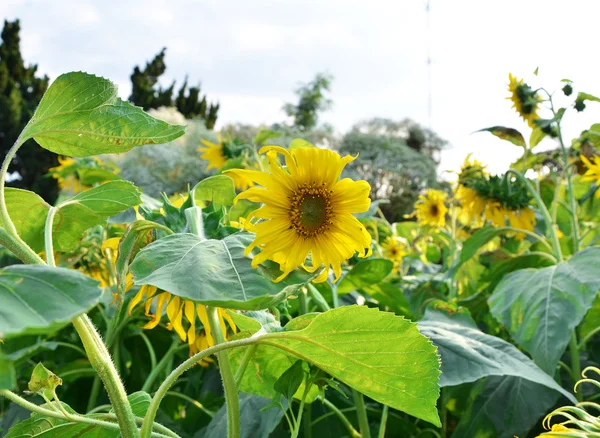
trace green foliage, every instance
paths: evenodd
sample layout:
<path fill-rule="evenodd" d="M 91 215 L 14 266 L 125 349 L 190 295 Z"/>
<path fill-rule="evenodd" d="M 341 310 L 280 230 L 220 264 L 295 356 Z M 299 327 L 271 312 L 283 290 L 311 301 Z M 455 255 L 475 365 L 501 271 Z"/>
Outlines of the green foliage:
<path fill-rule="evenodd" d="M 503 140 L 505 140 L 517 146 L 525 148 L 527 147 L 523 136 L 518 130 L 501 126 L 495 126 L 488 128 L 482 129 L 476 132 L 489 132 L 493 135 Z"/>
<path fill-rule="evenodd" d="M 166 71 L 166 65 L 164 60 L 166 48 L 163 48 L 151 61 L 147 62 L 143 71 L 136 65 L 131 76 L 132 90 L 129 100 L 136 105 L 143 107 L 145 110 L 163 107 L 174 107 L 188 119 L 199 118 L 205 122 L 207 128 L 212 129 L 216 122 L 219 108 L 219 104 L 212 104 L 208 105 L 206 96 L 200 96 L 200 86 L 188 87 L 187 77 L 177 93 L 177 97 L 173 97 L 175 81 L 167 88 L 157 87 L 159 79 Z"/>
<path fill-rule="evenodd" d="M 31 118 L 49 83 L 48 76 L 37 77 L 37 65 L 26 66 L 20 51 L 20 23 L 18 19 L 13 22 L 5 20 L 1 36 L 2 40 L 0 47 L 0 155 L 4 157 L 16 141 L 23 128 Z M 10 185 L 23 189 L 32 190 L 49 202 L 53 202 L 58 194 L 58 187 L 55 181 L 44 178 L 49 168 L 58 165 L 57 156 L 48 151 L 42 150 L 32 141 L 28 141 L 21 148 L 8 169 L 12 172 L 17 172 L 20 178 L 13 180 Z"/>
<path fill-rule="evenodd" d="M 191 191 L 192 195 L 197 202 L 207 201 L 211 203 L 214 209 L 217 210 L 224 206 L 231 206 L 236 195 L 233 181 L 229 176 L 223 175 L 215 175 L 199 182 Z"/>
<path fill-rule="evenodd" d="M 600 248 L 589 248 L 572 257 L 569 261 L 553 266 L 541 269 L 523 269 L 507 275 L 498 285 L 489 300 L 491 312 L 507 329 L 515 341 L 523 348 L 530 353 L 537 364 L 548 373 L 554 373 L 556 365 L 568 345 L 572 330 L 579 325 L 586 313 L 591 307 L 600 287 L 600 280 L 597 274 L 600 267 Z"/>
<path fill-rule="evenodd" d="M 329 92 L 333 78 L 330 74 L 318 73 L 311 82 L 302 85 L 295 91 L 300 101 L 295 105 L 288 102 L 283 108 L 287 115 L 294 118 L 293 127 L 301 131 L 309 131 L 316 127 L 318 123 L 319 112 L 326 111 L 332 104 L 332 100 L 326 97 L 326 92 Z"/>
<path fill-rule="evenodd" d="M 4 339 L 17 335 L 54 332 L 82 313 L 98 303 L 102 292 L 98 287 L 98 282 L 77 271 L 60 268 L 52 268 L 44 266 L 26 265 L 13 265 L 0 270 L 0 300 L 2 304 L 0 311 L 0 338 Z"/>

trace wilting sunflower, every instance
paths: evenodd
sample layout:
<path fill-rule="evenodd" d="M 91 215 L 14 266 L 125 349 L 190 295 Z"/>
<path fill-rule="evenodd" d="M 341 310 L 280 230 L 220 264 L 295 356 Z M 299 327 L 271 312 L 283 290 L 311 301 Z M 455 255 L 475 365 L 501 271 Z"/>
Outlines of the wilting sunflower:
<path fill-rule="evenodd" d="M 448 210 L 445 204 L 447 193 L 438 190 L 430 189 L 425 192 L 425 195 L 419 195 L 419 200 L 414 204 L 415 214 L 420 225 L 425 226 L 429 226 L 437 228 L 442 228 L 445 224 L 445 217 Z"/>
<path fill-rule="evenodd" d="M 385 258 L 394 262 L 394 266 L 397 270 L 402 264 L 403 259 L 408 253 L 408 245 L 406 239 L 396 236 L 389 236 L 381 246 L 383 250 L 383 254 Z"/>
<path fill-rule="evenodd" d="M 583 155 L 581 155 L 580 158 L 585 165 L 587 169 L 581 180 L 584 181 L 594 181 L 598 187 L 600 185 L 600 156 L 596 156 L 592 157 L 593 162 Z M 595 197 L 600 197 L 600 190 L 596 190 Z"/>
<path fill-rule="evenodd" d="M 339 179 L 344 167 L 357 157 L 348 156 L 342 157 L 334 151 L 310 147 L 298 147 L 289 151 L 279 146 L 265 146 L 258 152 L 267 154 L 270 165 L 270 173 L 254 170 L 231 169 L 226 173 L 243 176 L 262 186 L 251 188 L 239 194 L 235 200 L 245 199 L 264 205 L 249 215 L 247 221 L 254 217 L 264 220 L 254 224 L 255 239 L 245 252 L 248 256 L 255 247 L 262 251 L 254 257 L 252 263 L 255 267 L 266 260 L 272 260 L 280 264 L 282 275 L 274 281 L 280 281 L 298 266 L 303 266 L 308 272 L 314 272 L 322 266 L 326 267 L 315 281 L 324 281 L 331 266 L 337 281 L 341 274 L 341 263 L 357 253 L 360 258 L 371 255 L 371 236 L 353 214 L 367 211 L 370 205 L 369 193 L 371 188 L 366 181 L 354 181 L 349 178 Z M 309 253 L 312 259 L 312 267 L 304 264 Z M 278 153 L 285 158 L 285 168 L 279 162 Z"/>
<path fill-rule="evenodd" d="M 176 332 L 183 342 L 187 341 L 190 349 L 190 355 L 216 344 L 212 334 L 205 305 L 195 303 L 190 300 L 183 299 L 168 292 L 162 291 L 153 286 L 143 284 L 129 304 L 128 309 L 130 315 L 137 305 L 144 301 L 144 314 L 152 319 L 143 326 L 144 329 L 154 329 L 160 322 L 165 308 L 168 321 L 167 328 Z M 226 339 L 228 330 L 227 324 L 235 334 L 237 329 L 233 321 L 225 309 L 218 308 L 218 312 L 221 329 Z M 204 329 L 198 333 L 196 323 L 198 318 Z M 151 310 L 153 303 L 155 303 L 154 314 Z M 208 360 L 200 365 L 205 365 L 213 360 Z"/>
<path fill-rule="evenodd" d="M 508 88 L 511 94 L 507 99 L 511 100 L 513 103 L 513 107 L 522 118 L 532 128 L 536 127 L 534 120 L 539 119 L 538 111 L 540 102 L 540 98 L 534 90 L 521 79 L 517 79 L 516 77 L 509 73 L 509 84 Z"/>
<path fill-rule="evenodd" d="M 218 135 L 218 142 L 216 143 L 203 139 L 200 140 L 204 146 L 197 149 L 198 151 L 202 153 L 200 157 L 208 162 L 207 170 L 214 169 L 218 171 L 221 171 L 229 159 L 234 158 L 228 146 L 223 141 L 220 132 Z M 241 175 L 235 174 L 228 174 L 234 181 L 235 187 L 243 191 L 254 184 L 249 180 Z"/>

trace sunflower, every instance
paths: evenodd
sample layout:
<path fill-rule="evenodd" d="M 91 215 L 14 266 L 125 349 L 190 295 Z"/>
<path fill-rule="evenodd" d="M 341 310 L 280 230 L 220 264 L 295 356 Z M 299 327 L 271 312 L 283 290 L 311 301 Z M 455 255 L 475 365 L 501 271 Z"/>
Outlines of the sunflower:
<path fill-rule="evenodd" d="M 414 204 L 416 218 L 421 226 L 429 226 L 437 228 L 442 228 L 445 224 L 445 217 L 448 210 L 445 204 L 447 194 L 438 190 L 430 189 L 425 192 L 425 195 L 419 195 L 419 200 Z"/>
<path fill-rule="evenodd" d="M 165 308 L 168 321 L 167 329 L 175 331 L 183 342 L 187 341 L 190 349 L 190 355 L 216 344 L 212 335 L 205 305 L 197 304 L 190 300 L 183 299 L 168 292 L 162 291 L 153 286 L 143 284 L 129 304 L 127 312 L 131 315 L 136 306 L 144 300 L 144 307 L 145 315 L 151 318 L 143 327 L 143 329 L 154 329 L 160 322 Z M 237 329 L 233 321 L 225 309 L 217 308 L 221 329 L 226 339 L 228 330 L 227 324 L 235 334 Z M 204 329 L 198 333 L 196 327 L 197 316 Z M 204 366 L 213 361 L 209 359 L 200 363 Z M 155 309 L 154 313 L 150 310 L 155 302 Z"/>
<path fill-rule="evenodd" d="M 408 253 L 408 247 L 406 239 L 396 236 L 389 236 L 382 245 L 383 253 L 384 257 L 394 262 L 394 266 L 397 270 L 402 264 L 403 259 Z"/>
<path fill-rule="evenodd" d="M 509 84 L 508 88 L 511 94 L 507 99 L 511 100 L 513 103 L 513 107 L 516 111 L 529 126 L 534 129 L 537 125 L 533 121 L 540 118 L 538 114 L 540 99 L 538 96 L 536 91 L 532 90 L 530 86 L 525 83 L 523 79 L 517 79 L 516 77 L 509 73 Z"/>
<path fill-rule="evenodd" d="M 76 194 L 91 188 L 91 186 L 82 184 L 78 177 L 74 174 L 78 164 L 75 159 L 68 157 L 62 157 L 58 156 L 59 166 L 53 167 L 48 170 L 48 173 L 55 179 L 56 179 L 60 190 L 69 192 L 73 194 Z"/>
<path fill-rule="evenodd" d="M 581 155 L 580 158 L 585 165 L 587 169 L 582 178 L 581 181 L 594 181 L 598 187 L 600 185 L 600 156 L 594 155 L 596 156 L 592 157 L 593 162 L 583 155 Z M 600 190 L 597 190 L 595 196 L 600 198 Z"/>
<path fill-rule="evenodd" d="M 198 148 L 197 151 L 202 153 L 200 157 L 208 162 L 207 170 L 214 169 L 221 172 L 229 159 L 234 158 L 232 154 L 228 151 L 230 150 L 223 141 L 220 132 L 218 135 L 218 142 L 214 143 L 204 139 L 200 140 L 205 147 Z M 228 175 L 233 179 L 235 187 L 241 190 L 245 190 L 254 184 L 247 178 L 245 178 L 241 175 L 233 174 Z"/>
<path fill-rule="evenodd" d="M 280 281 L 296 268 L 302 265 L 308 272 L 314 272 L 322 266 L 326 267 L 315 281 L 325 281 L 331 266 L 337 281 L 341 274 L 341 263 L 357 253 L 360 258 L 371 255 L 371 236 L 353 214 L 367 211 L 370 205 L 369 193 L 371 188 L 366 181 L 354 181 L 349 178 L 339 179 L 344 167 L 357 157 L 348 156 L 342 157 L 334 151 L 312 147 L 298 147 L 289 151 L 279 146 L 264 146 L 258 153 L 266 153 L 270 166 L 270 173 L 254 170 L 231 169 L 226 173 L 243 176 L 257 183 L 263 187 L 253 187 L 239 194 L 235 200 L 245 199 L 265 205 L 248 215 L 247 221 L 254 217 L 264 220 L 253 225 L 256 238 L 246 250 L 246 256 L 256 247 L 261 251 L 254 257 L 252 263 L 254 267 L 267 260 L 272 260 L 280 264 L 282 275 L 274 281 Z M 311 253 L 312 266 L 305 265 L 305 260 Z M 285 167 L 279 162 L 278 153 L 285 158 Z"/>

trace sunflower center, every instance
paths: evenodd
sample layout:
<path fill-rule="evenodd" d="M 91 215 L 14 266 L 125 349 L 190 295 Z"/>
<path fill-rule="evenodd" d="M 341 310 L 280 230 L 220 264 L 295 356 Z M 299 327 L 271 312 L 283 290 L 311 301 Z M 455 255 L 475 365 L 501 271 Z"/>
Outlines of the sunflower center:
<path fill-rule="evenodd" d="M 439 215 L 439 209 L 438 205 L 434 204 L 430 206 L 430 214 L 435 217 Z"/>
<path fill-rule="evenodd" d="M 332 212 L 331 199 L 331 191 L 325 189 L 324 184 L 321 187 L 314 184 L 306 184 L 299 187 L 292 195 L 290 199 L 291 203 L 290 216 L 291 223 L 296 232 L 304 237 L 313 237 L 322 234 L 330 228 Z"/>

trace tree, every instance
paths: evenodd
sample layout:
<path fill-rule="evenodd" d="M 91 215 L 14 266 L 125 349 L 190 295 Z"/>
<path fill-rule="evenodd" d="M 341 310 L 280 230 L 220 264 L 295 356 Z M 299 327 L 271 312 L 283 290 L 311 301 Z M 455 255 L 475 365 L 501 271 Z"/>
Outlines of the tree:
<path fill-rule="evenodd" d="M 20 23 L 18 19 L 13 22 L 5 20 L 1 36 L 2 42 L 0 46 L 0 152 L 5 156 L 34 112 L 48 86 L 49 79 L 46 75 L 42 78 L 36 77 L 37 65 L 26 66 L 20 52 Z M 31 139 L 19 149 L 9 168 L 9 172 L 16 172 L 19 174 L 9 185 L 37 192 L 48 202 L 54 202 L 58 194 L 58 187 L 55 180 L 45 176 L 50 167 L 58 165 L 57 155 L 40 147 Z"/>
<path fill-rule="evenodd" d="M 351 178 L 367 180 L 371 186 L 371 199 L 376 200 L 389 200 L 388 204 L 381 204 L 381 208 L 387 218 L 392 222 L 404 220 L 404 216 L 412 212 L 414 203 L 422 190 L 426 188 L 440 188 L 444 184 L 437 181 L 437 154 L 448 143 L 431 131 L 408 119 L 397 122 L 387 119 L 377 118 L 355 124 L 349 133 L 344 136 L 338 150 L 343 154 L 360 154 L 360 159 L 348 164 L 346 172 Z"/>
<path fill-rule="evenodd" d="M 325 93 L 330 91 L 330 88 L 333 77 L 328 74 L 318 73 L 312 81 L 299 87 L 296 91 L 299 101 L 296 105 L 289 103 L 285 104 L 283 109 L 289 117 L 294 117 L 293 127 L 301 131 L 307 131 L 311 130 L 317 126 L 319 112 L 325 111 L 331 107 L 332 100 L 326 97 Z"/>
<path fill-rule="evenodd" d="M 151 61 L 147 62 L 143 71 L 136 65 L 131 76 L 132 90 L 129 100 L 134 104 L 142 107 L 146 110 L 173 106 L 188 119 L 195 118 L 202 118 L 209 129 L 213 129 L 218 116 L 219 104 L 208 104 L 205 96 L 201 96 L 201 90 L 199 85 L 188 89 L 188 81 L 187 76 L 175 99 L 173 97 L 175 81 L 167 88 L 163 88 L 158 84 L 159 78 L 166 72 L 165 56 L 166 48 L 163 48 Z"/>

